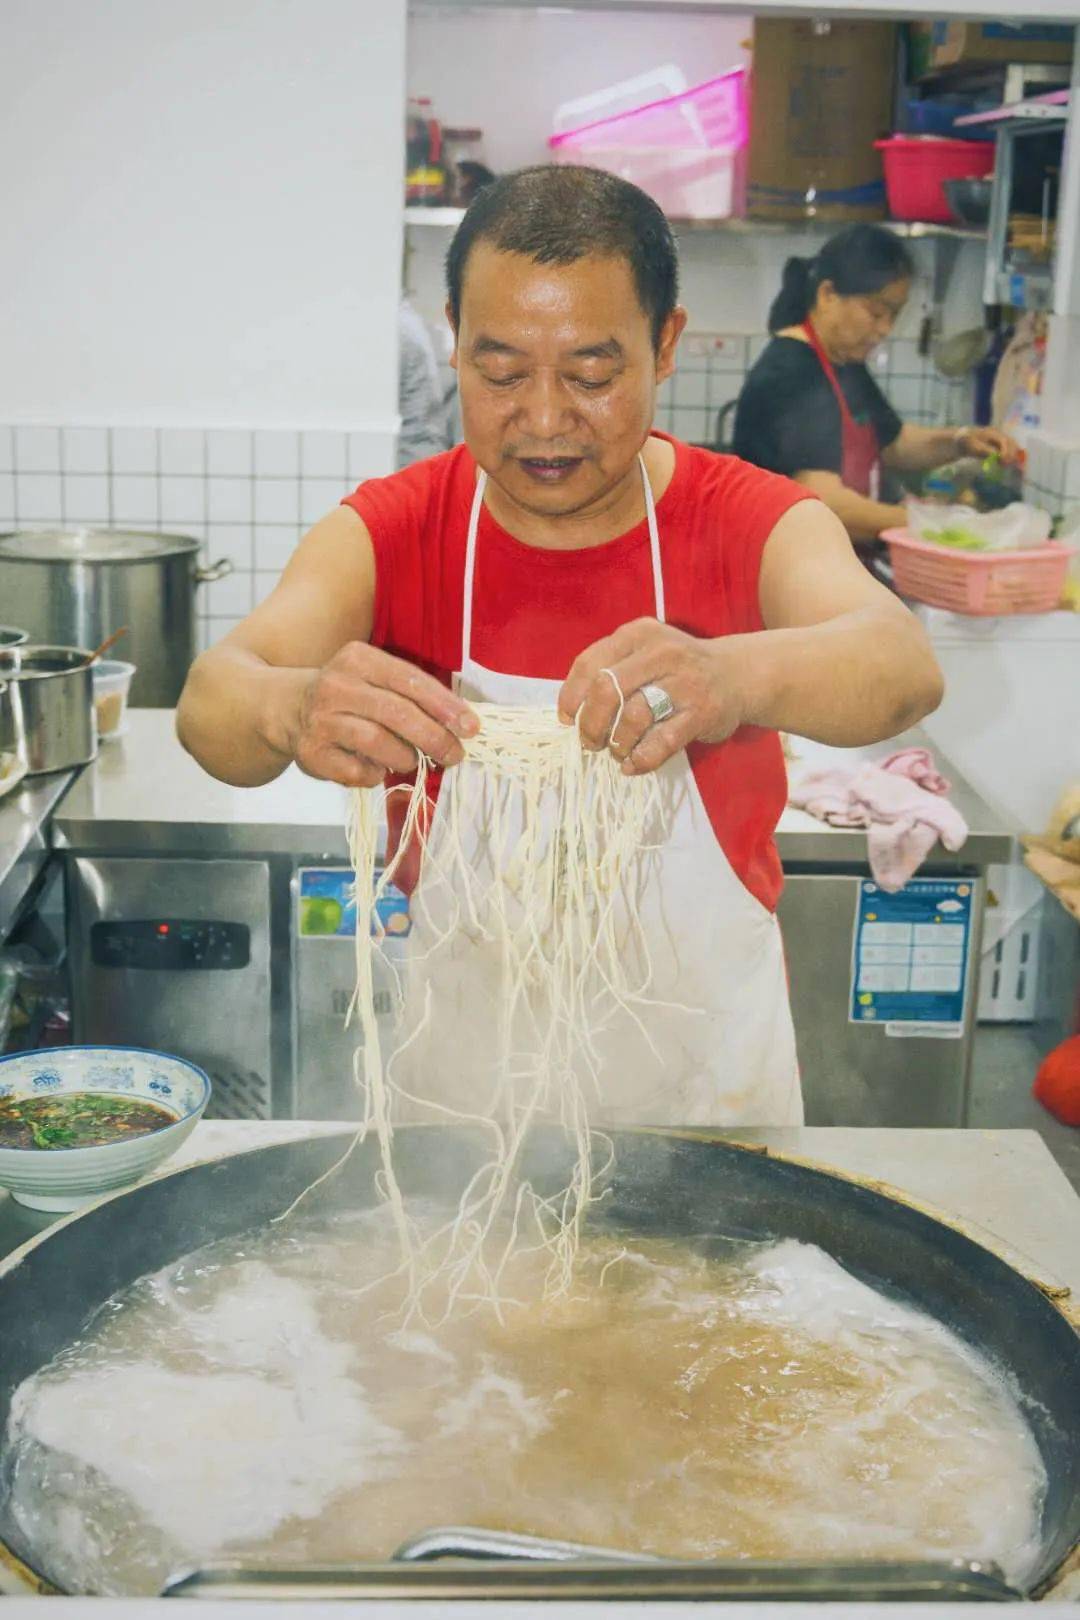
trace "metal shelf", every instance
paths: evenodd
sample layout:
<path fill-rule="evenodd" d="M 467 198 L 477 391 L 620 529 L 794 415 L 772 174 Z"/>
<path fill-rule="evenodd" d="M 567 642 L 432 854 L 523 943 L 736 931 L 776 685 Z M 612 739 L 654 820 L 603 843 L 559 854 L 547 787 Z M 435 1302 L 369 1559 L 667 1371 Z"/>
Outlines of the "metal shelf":
<path fill-rule="evenodd" d="M 405 205 L 404 216 L 406 224 L 431 227 L 456 228 L 463 218 L 465 210 L 460 207 L 431 207 L 419 205 Z"/>
<path fill-rule="evenodd" d="M 1012 102 L 1005 102 L 998 108 L 961 117 L 956 120 L 956 127 L 991 126 L 996 129 L 1019 124 L 1040 124 L 1043 128 L 1065 124 L 1069 118 L 1071 94 L 1067 89 Z"/>
<path fill-rule="evenodd" d="M 778 235 L 809 231 L 830 235 L 844 228 L 845 222 L 811 217 L 799 220 L 756 219 L 752 217 L 715 220 L 671 218 L 670 222 L 678 232 L 712 232 L 742 235 Z M 957 225 L 884 219 L 878 222 L 899 236 L 909 239 L 985 240 L 985 229 Z"/>
<path fill-rule="evenodd" d="M 1009 261 L 1009 234 L 1016 142 L 1056 129 L 1065 130 L 1071 111 L 1071 92 L 1060 91 L 1005 104 L 989 112 L 971 115 L 957 121 L 958 126 L 982 125 L 994 129 L 996 143 L 994 173 L 984 275 L 983 298 L 985 305 L 1008 304 L 1027 310 L 1046 310 L 1052 306 L 1053 266 L 1012 266 Z"/>
<path fill-rule="evenodd" d="M 1044 88 L 1069 85 L 1071 68 L 1068 62 L 1051 64 L 992 62 L 978 63 L 966 62 L 932 70 L 912 86 L 925 94 L 999 94 L 1003 103 L 1016 102 Z"/>
<path fill-rule="evenodd" d="M 1052 304 L 1053 276 L 1049 269 L 1011 269 L 1007 267 L 997 270 L 997 284 L 998 302 L 1029 311 L 1049 310 Z"/>
<path fill-rule="evenodd" d="M 741 235 L 781 235 L 807 231 L 829 233 L 842 229 L 845 222 L 812 218 L 788 221 L 739 217 L 718 219 L 684 218 L 670 216 L 670 223 L 680 233 L 711 233 Z M 900 236 L 911 239 L 985 240 L 986 230 L 955 225 L 883 220 L 883 224 Z M 405 224 L 426 227 L 456 228 L 464 216 L 464 209 L 451 207 L 429 207 L 409 205 L 404 210 Z"/>

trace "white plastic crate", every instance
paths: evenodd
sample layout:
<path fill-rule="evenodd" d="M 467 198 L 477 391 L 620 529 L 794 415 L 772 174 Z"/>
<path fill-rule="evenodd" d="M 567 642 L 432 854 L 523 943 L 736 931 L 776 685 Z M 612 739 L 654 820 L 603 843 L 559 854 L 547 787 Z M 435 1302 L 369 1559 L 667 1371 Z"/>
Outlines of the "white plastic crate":
<path fill-rule="evenodd" d="M 681 95 L 688 87 L 684 73 L 675 64 L 669 63 L 585 96 L 556 106 L 553 118 L 553 129 L 556 134 L 572 131 L 662 100 Z"/>
<path fill-rule="evenodd" d="M 991 866 L 987 873 L 988 903 L 985 913 L 977 1008 L 978 1022 L 1032 1022 L 1036 1013 L 1039 949 L 1042 923 L 1044 891 L 1038 880 L 1021 865 Z"/>

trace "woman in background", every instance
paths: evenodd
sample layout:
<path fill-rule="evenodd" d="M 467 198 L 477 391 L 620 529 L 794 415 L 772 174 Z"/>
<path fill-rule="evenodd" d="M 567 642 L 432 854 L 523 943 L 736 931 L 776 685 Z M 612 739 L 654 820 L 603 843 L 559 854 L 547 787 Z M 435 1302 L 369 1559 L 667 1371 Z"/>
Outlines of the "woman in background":
<path fill-rule="evenodd" d="M 748 374 L 736 408 L 734 453 L 759 466 L 791 477 L 811 488 L 837 514 L 860 551 L 872 553 L 880 532 L 906 523 L 904 506 L 881 499 L 881 471 L 926 472 L 963 456 L 1016 458 L 1016 445 L 1000 430 L 978 427 L 924 427 L 902 422 L 866 367 L 873 351 L 887 339 L 909 296 L 915 266 L 906 245 L 887 228 L 858 223 L 831 237 L 814 258 L 789 258 L 768 322 L 772 339 Z"/>

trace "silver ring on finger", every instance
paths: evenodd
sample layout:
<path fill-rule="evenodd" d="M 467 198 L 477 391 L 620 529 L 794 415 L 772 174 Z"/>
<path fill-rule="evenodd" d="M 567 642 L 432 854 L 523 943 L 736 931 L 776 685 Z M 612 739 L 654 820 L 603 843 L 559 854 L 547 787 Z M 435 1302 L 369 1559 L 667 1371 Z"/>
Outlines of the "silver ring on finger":
<path fill-rule="evenodd" d="M 641 694 L 649 708 L 653 723 L 659 723 L 670 717 L 675 711 L 675 704 L 667 691 L 661 685 L 650 683 L 639 688 Z"/>

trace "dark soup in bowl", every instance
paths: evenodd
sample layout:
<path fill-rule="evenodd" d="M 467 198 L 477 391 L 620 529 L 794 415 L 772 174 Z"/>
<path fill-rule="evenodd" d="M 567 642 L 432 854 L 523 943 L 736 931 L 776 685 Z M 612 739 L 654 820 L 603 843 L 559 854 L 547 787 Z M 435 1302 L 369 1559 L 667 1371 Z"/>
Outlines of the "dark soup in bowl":
<path fill-rule="evenodd" d="M 150 1133 L 176 1123 L 176 1116 L 160 1106 L 140 1098 L 113 1094 L 85 1092 L 40 1097 L 0 1099 L 0 1148 L 60 1149 L 106 1145 Z"/>

